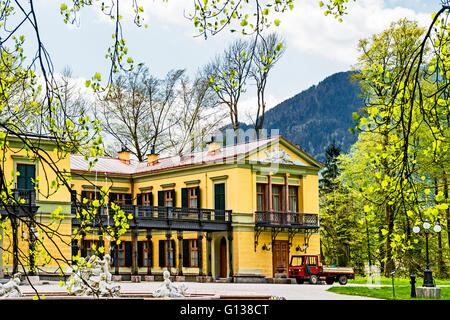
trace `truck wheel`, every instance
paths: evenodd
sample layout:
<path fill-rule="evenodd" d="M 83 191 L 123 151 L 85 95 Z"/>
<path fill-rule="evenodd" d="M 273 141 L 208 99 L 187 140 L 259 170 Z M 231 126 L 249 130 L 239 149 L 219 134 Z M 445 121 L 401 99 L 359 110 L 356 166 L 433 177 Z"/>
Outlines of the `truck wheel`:
<path fill-rule="evenodd" d="M 341 275 L 338 280 L 339 284 L 342 285 L 346 285 L 347 283 L 347 276 L 345 275 Z"/>
<path fill-rule="evenodd" d="M 297 284 L 303 284 L 304 283 L 304 279 L 300 277 L 296 277 L 296 280 Z"/>
<path fill-rule="evenodd" d="M 318 284 L 319 279 L 317 275 L 311 275 L 309 281 L 310 284 Z"/>
<path fill-rule="evenodd" d="M 334 283 L 334 278 L 326 278 L 326 284 L 331 285 Z"/>

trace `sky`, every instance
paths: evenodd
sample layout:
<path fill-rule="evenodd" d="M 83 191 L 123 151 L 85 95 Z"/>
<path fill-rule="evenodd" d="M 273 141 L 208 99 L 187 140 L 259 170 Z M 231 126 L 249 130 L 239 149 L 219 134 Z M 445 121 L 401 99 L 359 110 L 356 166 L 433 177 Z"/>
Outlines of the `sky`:
<path fill-rule="evenodd" d="M 325 16 L 318 0 L 295 0 L 294 9 L 280 16 L 281 24 L 272 28 L 284 38 L 286 45 L 286 52 L 271 72 L 266 89 L 266 94 L 269 108 L 297 94 L 336 72 L 348 71 L 357 60 L 357 45 L 359 40 L 380 32 L 387 28 L 392 22 L 404 17 L 418 21 L 420 25 L 426 27 L 431 21 L 431 14 L 440 8 L 440 0 L 360 0 L 348 3 L 348 14 L 344 16 L 342 24 L 331 16 Z M 144 7 L 144 18 L 148 28 L 138 27 L 132 23 L 131 0 L 121 2 L 125 9 L 124 14 L 123 32 L 130 55 L 136 63 L 143 62 L 154 76 L 162 77 L 171 69 L 185 69 L 189 77 L 194 77 L 197 70 L 223 51 L 232 41 L 240 37 L 237 33 L 231 33 L 227 30 L 207 39 L 198 36 L 192 22 L 184 17 L 184 12 L 189 12 L 194 0 L 137 0 L 140 6 Z M 51 58 L 56 73 L 61 72 L 67 65 L 72 71 L 72 75 L 82 85 L 86 79 L 90 79 L 96 72 L 100 72 L 105 78 L 109 70 L 108 60 L 104 58 L 108 48 L 112 43 L 113 23 L 97 8 L 84 8 L 76 25 L 64 24 L 59 8 L 63 0 L 37 0 L 36 5 L 37 18 L 42 39 Z M 255 110 L 256 98 L 255 88 L 249 85 L 240 105 L 244 115 Z M 30 49 L 34 45 L 33 38 L 24 31 Z M 248 122 L 248 118 L 240 119 Z"/>

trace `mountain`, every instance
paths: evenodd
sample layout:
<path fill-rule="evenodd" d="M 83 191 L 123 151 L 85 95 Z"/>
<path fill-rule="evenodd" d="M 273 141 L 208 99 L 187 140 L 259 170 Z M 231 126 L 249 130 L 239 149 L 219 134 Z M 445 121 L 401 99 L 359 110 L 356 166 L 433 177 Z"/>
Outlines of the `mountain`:
<path fill-rule="evenodd" d="M 334 140 L 343 153 L 349 151 L 350 147 L 357 139 L 357 134 L 352 134 L 347 130 L 355 125 L 352 119 L 352 113 L 358 111 L 363 105 L 360 88 L 356 82 L 352 82 L 349 77 L 354 73 L 349 71 L 336 73 L 326 78 L 319 83 L 280 103 L 265 113 L 264 128 L 269 129 L 279 129 L 280 133 L 290 141 L 299 146 L 312 156 L 322 162 L 325 158 L 325 150 Z"/>
<path fill-rule="evenodd" d="M 317 84 L 280 103 L 266 112 L 264 122 L 264 129 L 278 129 L 280 134 L 318 160 L 323 162 L 325 158 L 325 150 L 333 141 L 341 148 L 341 152 L 348 152 L 351 146 L 357 139 L 357 134 L 351 134 L 348 129 L 355 126 L 352 116 L 352 112 L 356 112 L 364 105 L 363 100 L 360 96 L 361 92 L 357 83 L 350 80 L 353 71 L 335 73 Z M 253 129 L 251 125 L 240 123 L 240 129 L 246 130 Z M 232 128 L 230 124 L 222 129 Z"/>

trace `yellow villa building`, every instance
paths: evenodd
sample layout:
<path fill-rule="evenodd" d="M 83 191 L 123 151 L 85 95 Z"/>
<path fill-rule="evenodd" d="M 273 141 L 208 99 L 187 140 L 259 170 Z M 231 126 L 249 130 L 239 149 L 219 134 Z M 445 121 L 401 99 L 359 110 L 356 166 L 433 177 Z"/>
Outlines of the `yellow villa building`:
<path fill-rule="evenodd" d="M 196 277 L 198 281 L 229 281 L 238 282 L 261 281 L 287 271 L 290 256 L 294 254 L 320 254 L 319 218 L 318 172 L 322 167 L 321 163 L 281 136 L 225 146 L 212 140 L 203 151 L 192 152 L 181 156 L 161 157 L 157 154 L 150 154 L 147 161 L 140 162 L 130 158 L 130 152 L 124 149 L 117 158 L 100 157 L 90 171 L 88 162 L 82 155 L 72 154 L 58 161 L 58 167 L 70 173 L 69 188 L 63 187 L 47 196 L 33 193 L 33 183 L 38 176 L 42 186 L 43 163 L 25 156 L 21 151 L 4 154 L 2 171 L 15 181 L 14 192 L 30 192 L 26 204 L 31 214 L 38 215 L 43 222 L 50 224 L 56 208 L 61 207 L 58 214 L 64 216 L 57 229 L 67 237 L 80 227 L 80 210 L 99 198 L 101 188 L 108 190 L 107 203 L 98 209 L 99 218 L 80 240 L 51 239 L 59 249 L 53 249 L 70 261 L 71 257 L 78 254 L 84 257 L 92 254 L 94 248 L 104 245 L 105 251 L 111 255 L 113 273 L 123 279 L 160 276 L 164 270 L 169 270 L 173 276 Z M 95 224 L 114 225 L 112 201 L 131 217 L 127 233 L 121 236 L 117 245 L 111 237 L 99 234 Z M 17 224 L 18 230 L 15 234 L 20 252 L 25 252 L 31 236 L 30 227 L 22 222 Z M 14 256 L 2 250 L 3 259 L 0 263 L 0 269 L 12 272 Z M 3 235 L 0 241 L 0 248 L 11 247 L 11 238 Z M 41 269 L 50 272 L 67 267 L 54 263 Z M 48 155 L 58 157 L 58 152 L 48 142 Z M 2 217 L 8 217 L 8 209 L 0 207 Z"/>

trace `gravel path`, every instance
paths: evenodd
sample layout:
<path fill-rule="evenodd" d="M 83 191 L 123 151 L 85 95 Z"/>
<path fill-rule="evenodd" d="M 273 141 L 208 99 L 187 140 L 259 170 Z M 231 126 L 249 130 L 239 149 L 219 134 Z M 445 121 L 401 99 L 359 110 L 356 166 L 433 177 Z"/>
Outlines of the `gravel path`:
<path fill-rule="evenodd" d="M 288 300 L 377 300 L 373 298 L 345 295 L 337 294 L 325 291 L 333 285 L 287 284 L 272 284 L 250 283 L 208 283 L 186 282 L 188 288 L 188 292 L 193 293 L 217 293 L 268 294 L 279 297 L 284 297 Z M 120 282 L 121 292 L 152 292 L 160 286 L 163 282 L 149 282 L 133 283 L 132 282 Z M 65 292 L 64 288 L 60 287 L 58 282 L 47 282 L 34 287 L 40 292 Z M 22 292 L 33 292 L 31 286 L 23 284 L 21 287 Z"/>

